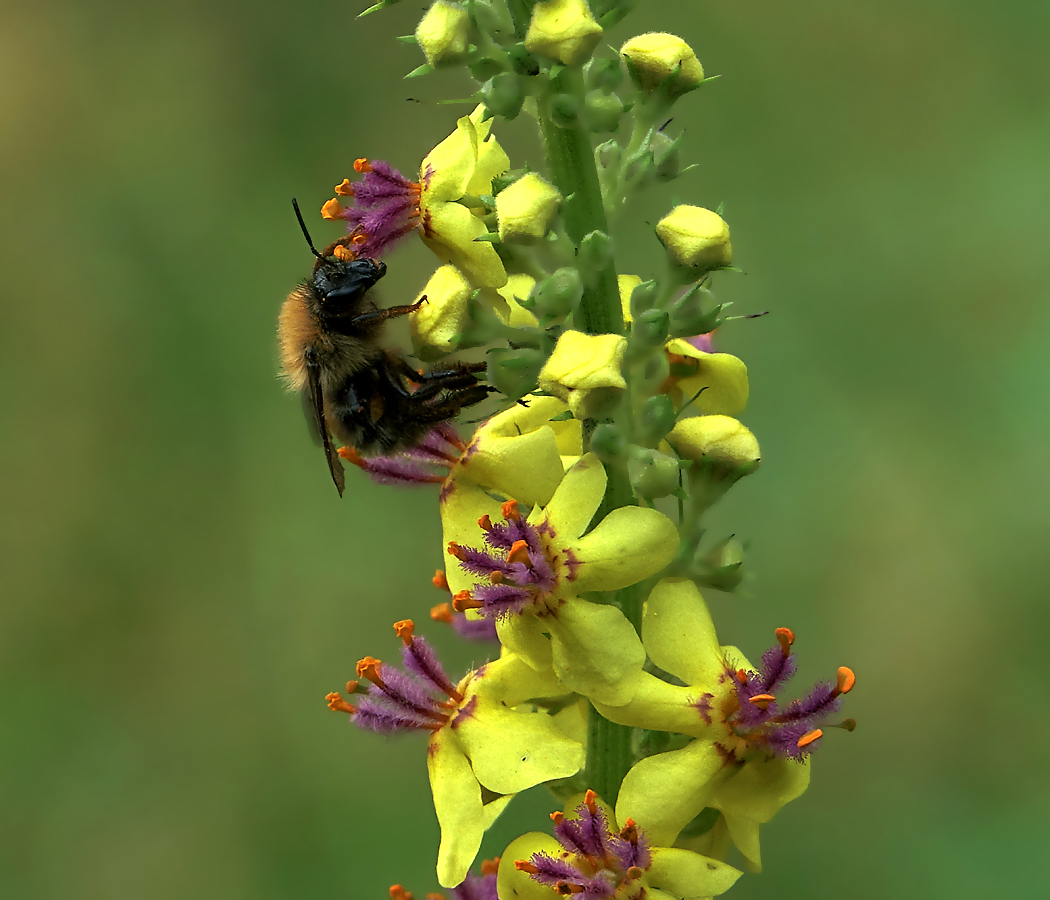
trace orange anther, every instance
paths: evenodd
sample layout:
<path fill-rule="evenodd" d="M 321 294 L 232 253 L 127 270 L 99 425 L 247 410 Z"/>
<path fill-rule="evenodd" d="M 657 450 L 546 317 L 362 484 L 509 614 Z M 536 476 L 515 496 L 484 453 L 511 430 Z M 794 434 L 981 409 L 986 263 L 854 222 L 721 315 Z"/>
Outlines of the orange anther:
<path fill-rule="evenodd" d="M 775 631 L 776 638 L 781 647 L 784 655 L 789 655 L 791 647 L 795 640 L 795 636 L 791 630 L 787 628 L 777 628 Z"/>
<path fill-rule="evenodd" d="M 584 804 L 592 814 L 596 814 L 597 810 L 597 794 L 593 790 L 588 789 L 585 795 Z"/>
<path fill-rule="evenodd" d="M 427 893 L 425 896 L 427 900 L 446 900 L 445 895 L 438 893 Z"/>
<path fill-rule="evenodd" d="M 853 732 L 856 727 L 856 720 L 849 718 L 843 721 L 838 727 L 840 727 L 849 732 Z"/>
<path fill-rule="evenodd" d="M 450 625 L 453 621 L 454 617 L 451 604 L 447 602 L 432 607 L 430 611 L 430 616 L 433 621 L 439 621 Z"/>
<path fill-rule="evenodd" d="M 512 546 L 507 556 L 507 562 L 512 563 L 522 563 L 527 565 L 530 561 L 528 553 L 528 543 L 524 540 L 517 540 Z"/>
<path fill-rule="evenodd" d="M 360 174 L 366 173 L 372 171 L 371 164 L 367 158 L 360 158 L 355 160 L 353 167 L 355 171 Z"/>
<path fill-rule="evenodd" d="M 498 571 L 494 571 L 490 573 L 489 578 L 490 583 L 495 584 L 499 584 L 503 583 L 504 579 L 503 573 Z"/>
<path fill-rule="evenodd" d="M 351 680 L 346 683 L 345 689 L 347 694 L 352 695 L 358 692 L 359 682 L 355 680 Z"/>
<path fill-rule="evenodd" d="M 554 811 L 548 815 L 552 822 L 556 825 L 560 824 L 564 819 L 564 813 L 561 811 Z"/>
<path fill-rule="evenodd" d="M 345 460 L 364 469 L 366 465 L 366 463 L 353 447 L 347 446 L 339 447 L 337 452 L 340 457 Z"/>
<path fill-rule="evenodd" d="M 775 702 L 775 697 L 770 694 L 762 694 L 749 698 L 749 702 L 763 710 L 766 710 L 771 703 Z"/>
<path fill-rule="evenodd" d="M 448 581 L 444 570 L 437 569 L 432 579 L 432 584 L 437 588 L 441 590 L 448 591 L 450 590 Z"/>
<path fill-rule="evenodd" d="M 820 729 L 815 729 L 805 734 L 797 741 L 797 745 L 800 749 L 805 747 L 819 739 L 823 735 L 823 731 Z"/>
<path fill-rule="evenodd" d="M 448 542 L 447 551 L 449 554 L 462 561 L 465 559 L 466 554 L 462 547 L 457 543 L 453 541 Z"/>
<path fill-rule="evenodd" d="M 325 203 L 321 209 L 321 214 L 324 219 L 329 220 L 334 220 L 342 217 L 343 209 L 338 199 L 332 198 Z"/>
<path fill-rule="evenodd" d="M 337 196 L 353 196 L 354 192 L 354 187 L 349 180 L 344 178 L 344 180 L 339 185 L 335 186 L 334 190 Z"/>
<path fill-rule="evenodd" d="M 474 599 L 470 590 L 463 590 L 454 595 L 452 605 L 454 610 L 458 612 L 463 612 L 468 609 L 477 609 L 482 607 L 482 602 Z"/>
<path fill-rule="evenodd" d="M 644 870 L 637 866 L 631 866 L 626 870 L 627 877 L 631 880 L 636 880 L 642 877 Z"/>
<path fill-rule="evenodd" d="M 620 832 L 620 835 L 623 839 L 633 843 L 637 842 L 638 838 L 638 832 L 635 820 L 628 818 Z"/>
<path fill-rule="evenodd" d="M 746 684 L 748 679 L 746 671 L 742 668 L 738 669 L 735 675 L 736 680 L 741 684 Z"/>
<path fill-rule="evenodd" d="M 335 711 L 341 711 L 349 714 L 353 714 L 357 711 L 355 707 L 348 703 L 336 692 L 331 692 L 325 697 L 329 709 Z"/>
<path fill-rule="evenodd" d="M 518 502 L 515 500 L 508 500 L 501 505 L 501 512 L 505 520 L 516 520 L 520 519 L 520 515 L 518 507 Z"/>
<path fill-rule="evenodd" d="M 489 515 L 487 514 L 478 519 L 478 526 L 483 530 L 487 532 L 492 530 L 493 526 Z"/>
<path fill-rule="evenodd" d="M 855 675 L 851 669 L 847 667 L 839 667 L 837 674 L 837 682 L 836 687 L 833 692 L 833 696 L 848 693 L 855 686 Z"/>
<path fill-rule="evenodd" d="M 356 245 L 360 245 L 364 243 L 368 240 L 368 235 L 362 232 L 356 232 L 351 238 L 351 242 Z"/>
<path fill-rule="evenodd" d="M 356 668 L 357 675 L 361 678 L 364 678 L 378 685 L 382 685 L 382 679 L 379 673 L 379 669 L 382 664 L 381 660 L 368 656 L 358 661 Z"/>
<path fill-rule="evenodd" d="M 500 857 L 495 857 L 482 862 L 480 866 L 480 870 L 483 875 L 491 875 L 497 873 L 500 860 Z"/>
<path fill-rule="evenodd" d="M 407 645 L 411 644 L 414 632 L 414 622 L 410 619 L 396 622 L 393 627 L 398 637 Z"/>
<path fill-rule="evenodd" d="M 336 258 L 343 261 L 353 261 L 356 257 L 355 255 L 350 249 L 344 245 L 337 245 L 331 254 Z"/>
<path fill-rule="evenodd" d="M 514 863 L 516 870 L 525 872 L 530 874 L 534 874 L 538 872 L 537 867 L 528 860 L 516 860 Z"/>
<path fill-rule="evenodd" d="M 392 900 L 413 900 L 413 895 L 405 890 L 400 884 L 395 884 L 389 888 L 389 894 Z"/>

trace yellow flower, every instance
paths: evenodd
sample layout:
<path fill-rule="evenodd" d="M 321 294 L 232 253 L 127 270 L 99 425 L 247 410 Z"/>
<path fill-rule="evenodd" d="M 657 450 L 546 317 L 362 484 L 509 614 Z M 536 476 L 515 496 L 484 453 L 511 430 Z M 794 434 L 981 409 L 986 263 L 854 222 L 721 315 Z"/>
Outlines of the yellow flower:
<path fill-rule="evenodd" d="M 704 72 L 695 54 L 686 42 L 677 36 L 665 33 L 646 33 L 632 38 L 623 44 L 620 50 L 621 56 L 630 63 L 642 89 L 650 92 L 656 90 L 669 76 L 675 76 L 670 85 L 670 96 L 677 96 L 697 86 L 703 81 Z"/>
<path fill-rule="evenodd" d="M 498 194 L 495 200 L 500 240 L 520 244 L 536 244 L 547 234 L 548 226 L 563 198 L 557 189 L 535 173 L 528 173 Z"/>
<path fill-rule="evenodd" d="M 470 18 L 466 9 L 444 0 L 438 0 L 429 9 L 417 26 L 415 33 L 416 40 L 426 56 L 427 62 L 432 66 L 458 59 L 466 53 L 470 31 Z"/>
<path fill-rule="evenodd" d="M 434 359 L 446 354 L 455 347 L 457 337 L 467 324 L 470 298 L 474 291 L 473 286 L 454 265 L 444 265 L 436 270 L 416 300 L 426 297 L 426 302 L 409 314 L 410 328 L 415 355 L 424 360 Z"/>
<path fill-rule="evenodd" d="M 567 65 L 572 65 L 585 61 L 598 42 L 604 29 L 593 19 L 587 0 L 542 0 L 535 4 L 525 40 L 525 46 L 531 52 L 555 58 Z"/>
<path fill-rule="evenodd" d="M 667 517 L 654 509 L 627 507 L 614 510 L 584 535 L 603 498 L 607 479 L 602 465 L 593 454 L 586 454 L 561 477 L 561 461 L 549 460 L 544 470 L 521 476 L 546 484 L 554 477 L 561 481 L 548 504 L 534 506 L 526 518 L 519 510 L 517 496 L 501 504 L 482 488 L 458 481 L 441 506 L 441 518 L 449 551 L 461 564 L 448 570 L 447 579 L 458 609 L 479 609 L 485 617 L 495 618 L 501 643 L 541 671 L 552 668 L 566 688 L 609 704 L 626 703 L 633 692 L 645 655 L 632 626 L 617 608 L 582 600 L 581 592 L 618 590 L 659 572 L 673 557 L 679 544 L 677 529 Z"/>
<path fill-rule="evenodd" d="M 590 335 L 575 331 L 566 331 L 559 338 L 557 345 L 539 373 L 539 387 L 566 401 L 576 418 L 584 418 L 596 412 L 610 401 L 615 399 L 627 385 L 620 370 L 628 341 L 621 335 Z"/>
<path fill-rule="evenodd" d="M 438 257 L 457 266 L 476 287 L 502 287 L 508 280 L 502 261 L 491 244 L 474 240 L 488 231 L 483 221 L 459 201 L 465 196 L 490 193 L 492 179 L 509 168 L 509 159 L 495 139 L 488 136 L 492 120 L 481 122 L 484 107 L 479 105 L 472 114 L 458 119 L 456 131 L 433 149 L 421 163 L 419 208 L 422 220 L 424 241 Z"/>
<path fill-rule="evenodd" d="M 687 339 L 673 339 L 664 346 L 671 366 L 671 374 L 664 386 L 664 392 L 681 402 L 696 396 L 695 406 L 705 414 L 735 415 L 740 413 L 747 404 L 749 389 L 746 365 L 737 357 L 724 353 L 709 353 L 700 349 Z"/>
<path fill-rule="evenodd" d="M 676 450 L 681 458 L 693 460 L 709 459 L 737 466 L 745 466 L 759 462 L 761 456 L 758 443 L 752 432 L 735 419 L 721 414 L 682 418 L 667 436 L 667 440 Z"/>
<path fill-rule="evenodd" d="M 676 261 L 684 265 L 704 270 L 710 270 L 730 265 L 732 261 L 732 251 L 728 224 L 717 214 L 699 206 L 679 205 L 657 223 L 656 230 L 658 237 Z"/>

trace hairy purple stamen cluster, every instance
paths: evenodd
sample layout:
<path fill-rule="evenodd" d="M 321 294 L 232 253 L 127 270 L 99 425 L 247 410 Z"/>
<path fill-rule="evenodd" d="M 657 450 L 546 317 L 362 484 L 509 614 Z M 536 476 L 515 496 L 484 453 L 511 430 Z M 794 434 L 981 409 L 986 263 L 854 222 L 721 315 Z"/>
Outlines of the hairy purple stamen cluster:
<path fill-rule="evenodd" d="M 355 724 L 374 731 L 388 733 L 410 730 L 436 730 L 449 722 L 451 714 L 448 704 L 449 697 L 458 703 L 463 699 L 448 677 L 431 647 L 423 639 L 414 637 L 402 649 L 402 661 L 406 672 L 380 662 L 376 663 L 367 696 L 357 705 L 353 718 Z M 460 717 L 472 715 L 476 697 L 457 711 L 452 727 Z"/>
<path fill-rule="evenodd" d="M 730 723 L 736 732 L 752 740 L 759 740 L 776 755 L 801 760 L 814 749 L 819 739 L 799 747 L 799 740 L 816 729 L 818 721 L 839 710 L 840 702 L 835 686 L 828 682 L 818 683 L 805 698 L 790 701 L 782 712 L 776 700 L 753 703 L 752 698 L 770 695 L 787 683 L 797 669 L 791 653 L 782 644 L 765 651 L 759 672 L 746 671 L 744 680 L 740 680 L 738 673 L 727 669 L 727 677 L 732 679 L 736 691 L 739 708 L 730 719 Z"/>
<path fill-rule="evenodd" d="M 461 614 L 453 617 L 452 627 L 460 636 L 470 640 L 485 640 L 498 642 L 499 638 L 494 619 L 490 618 L 473 619 Z"/>
<path fill-rule="evenodd" d="M 452 893 L 456 900 L 498 900 L 497 887 L 497 875 L 494 869 L 489 874 L 477 875 L 473 873 L 469 873 L 464 881 L 458 886 L 452 889 Z"/>
<path fill-rule="evenodd" d="M 558 583 L 558 574 L 548 555 L 543 536 L 554 537 L 554 531 L 546 521 L 534 527 L 515 511 L 502 523 L 483 525 L 484 540 L 490 549 L 480 549 L 456 545 L 455 554 L 462 570 L 486 580 L 479 581 L 471 592 L 472 599 L 479 604 L 482 617 L 496 619 L 519 614 L 538 598 L 553 591 Z"/>
<path fill-rule="evenodd" d="M 432 428 L 418 444 L 396 454 L 354 459 L 355 464 L 368 474 L 372 480 L 379 484 L 414 485 L 444 482 L 451 467 L 459 458 L 463 445 L 455 431 L 446 421 Z"/>
<path fill-rule="evenodd" d="M 611 831 L 604 811 L 592 801 L 576 808 L 577 819 L 561 818 L 554 827 L 554 834 L 564 849 L 573 855 L 572 861 L 540 852 L 532 855 L 528 861 L 531 866 L 525 869 L 533 880 L 553 888 L 563 895 L 570 894 L 582 900 L 609 900 L 625 885 L 640 877 L 651 865 L 651 854 L 648 840 L 631 824 L 620 833 Z"/>
<path fill-rule="evenodd" d="M 342 218 L 347 219 L 349 232 L 365 235 L 365 241 L 355 245 L 355 251 L 360 257 L 377 258 L 399 239 L 419 225 L 420 185 L 406 177 L 384 160 L 369 161 L 364 177 L 353 184 L 353 205 L 343 210 Z"/>

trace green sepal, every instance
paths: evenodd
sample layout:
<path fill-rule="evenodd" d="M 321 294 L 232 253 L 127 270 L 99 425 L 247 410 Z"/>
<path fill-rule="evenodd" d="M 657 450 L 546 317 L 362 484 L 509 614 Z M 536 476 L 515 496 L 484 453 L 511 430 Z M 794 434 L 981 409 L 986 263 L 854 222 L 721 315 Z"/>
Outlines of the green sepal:
<path fill-rule="evenodd" d="M 400 2 L 400 0 L 381 0 L 379 2 L 359 13 L 357 17 L 361 18 L 373 13 L 394 5 Z"/>
<path fill-rule="evenodd" d="M 401 43 L 416 45 L 418 46 L 418 42 L 416 36 L 413 34 L 407 35 L 398 36 L 394 39 Z"/>
<path fill-rule="evenodd" d="M 425 63 L 410 72 L 404 76 L 404 79 L 409 79 L 423 76 L 435 72 L 435 68 L 428 63 Z"/>

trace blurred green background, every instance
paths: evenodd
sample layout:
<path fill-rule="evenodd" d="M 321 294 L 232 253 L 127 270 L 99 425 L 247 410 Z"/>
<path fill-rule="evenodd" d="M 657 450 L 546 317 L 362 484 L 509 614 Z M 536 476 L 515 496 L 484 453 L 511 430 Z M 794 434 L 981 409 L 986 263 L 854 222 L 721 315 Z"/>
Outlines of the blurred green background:
<path fill-rule="evenodd" d="M 394 881 L 421 895 L 432 889 L 437 830 L 428 795 L 422 741 L 363 735 L 324 708 L 323 694 L 342 685 L 360 656 L 394 653 L 393 620 L 423 613 L 438 597 L 427 581 L 443 557 L 433 496 L 378 488 L 351 473 L 340 503 L 293 399 L 276 382 L 274 325 L 279 302 L 312 263 L 289 208 L 292 195 L 315 211 L 358 156 L 382 157 L 410 172 L 462 109 L 415 101 L 465 93 L 456 76 L 402 83 L 419 54 L 391 37 L 412 31 L 423 4 L 409 2 L 358 23 L 359 2 L 135 4 L 126 0 L 6 2 L 0 29 L 0 144 L 5 184 L 3 256 L 0 669 L 0 897 L 93 899 L 383 897 Z M 1039 896 L 1050 884 L 1044 861 L 1049 795 L 1045 673 L 1048 401 L 1046 271 L 1050 72 L 1044 54 L 1050 7 L 1040 0 L 649 2 L 608 40 L 655 28 L 683 35 L 718 82 L 679 105 L 696 174 L 673 185 L 676 196 L 711 208 L 724 201 L 742 276 L 722 276 L 715 289 L 741 311 L 773 314 L 726 329 L 720 345 L 748 361 L 753 397 L 744 419 L 763 442 L 763 470 L 735 490 L 715 525 L 752 541 L 751 598 L 710 597 L 722 638 L 757 656 L 780 624 L 795 629 L 804 682 L 851 664 L 859 678 L 848 707 L 859 728 L 823 741 L 811 790 L 764 830 L 765 874 L 745 877 L 729 896 L 831 898 Z M 658 255 L 649 227 L 671 196 L 636 207 L 619 268 L 646 275 Z M 384 289 L 389 303 L 415 295 L 434 265 L 423 246 L 397 250 Z M 542 827 L 552 803 L 539 791 L 516 801 L 483 850 L 494 856 L 518 827 Z M 450 669 L 462 672 L 473 653 L 428 624 Z M 518 123 L 500 132 L 516 163 L 536 148 Z M 339 233 L 310 214 L 319 244 Z"/>

